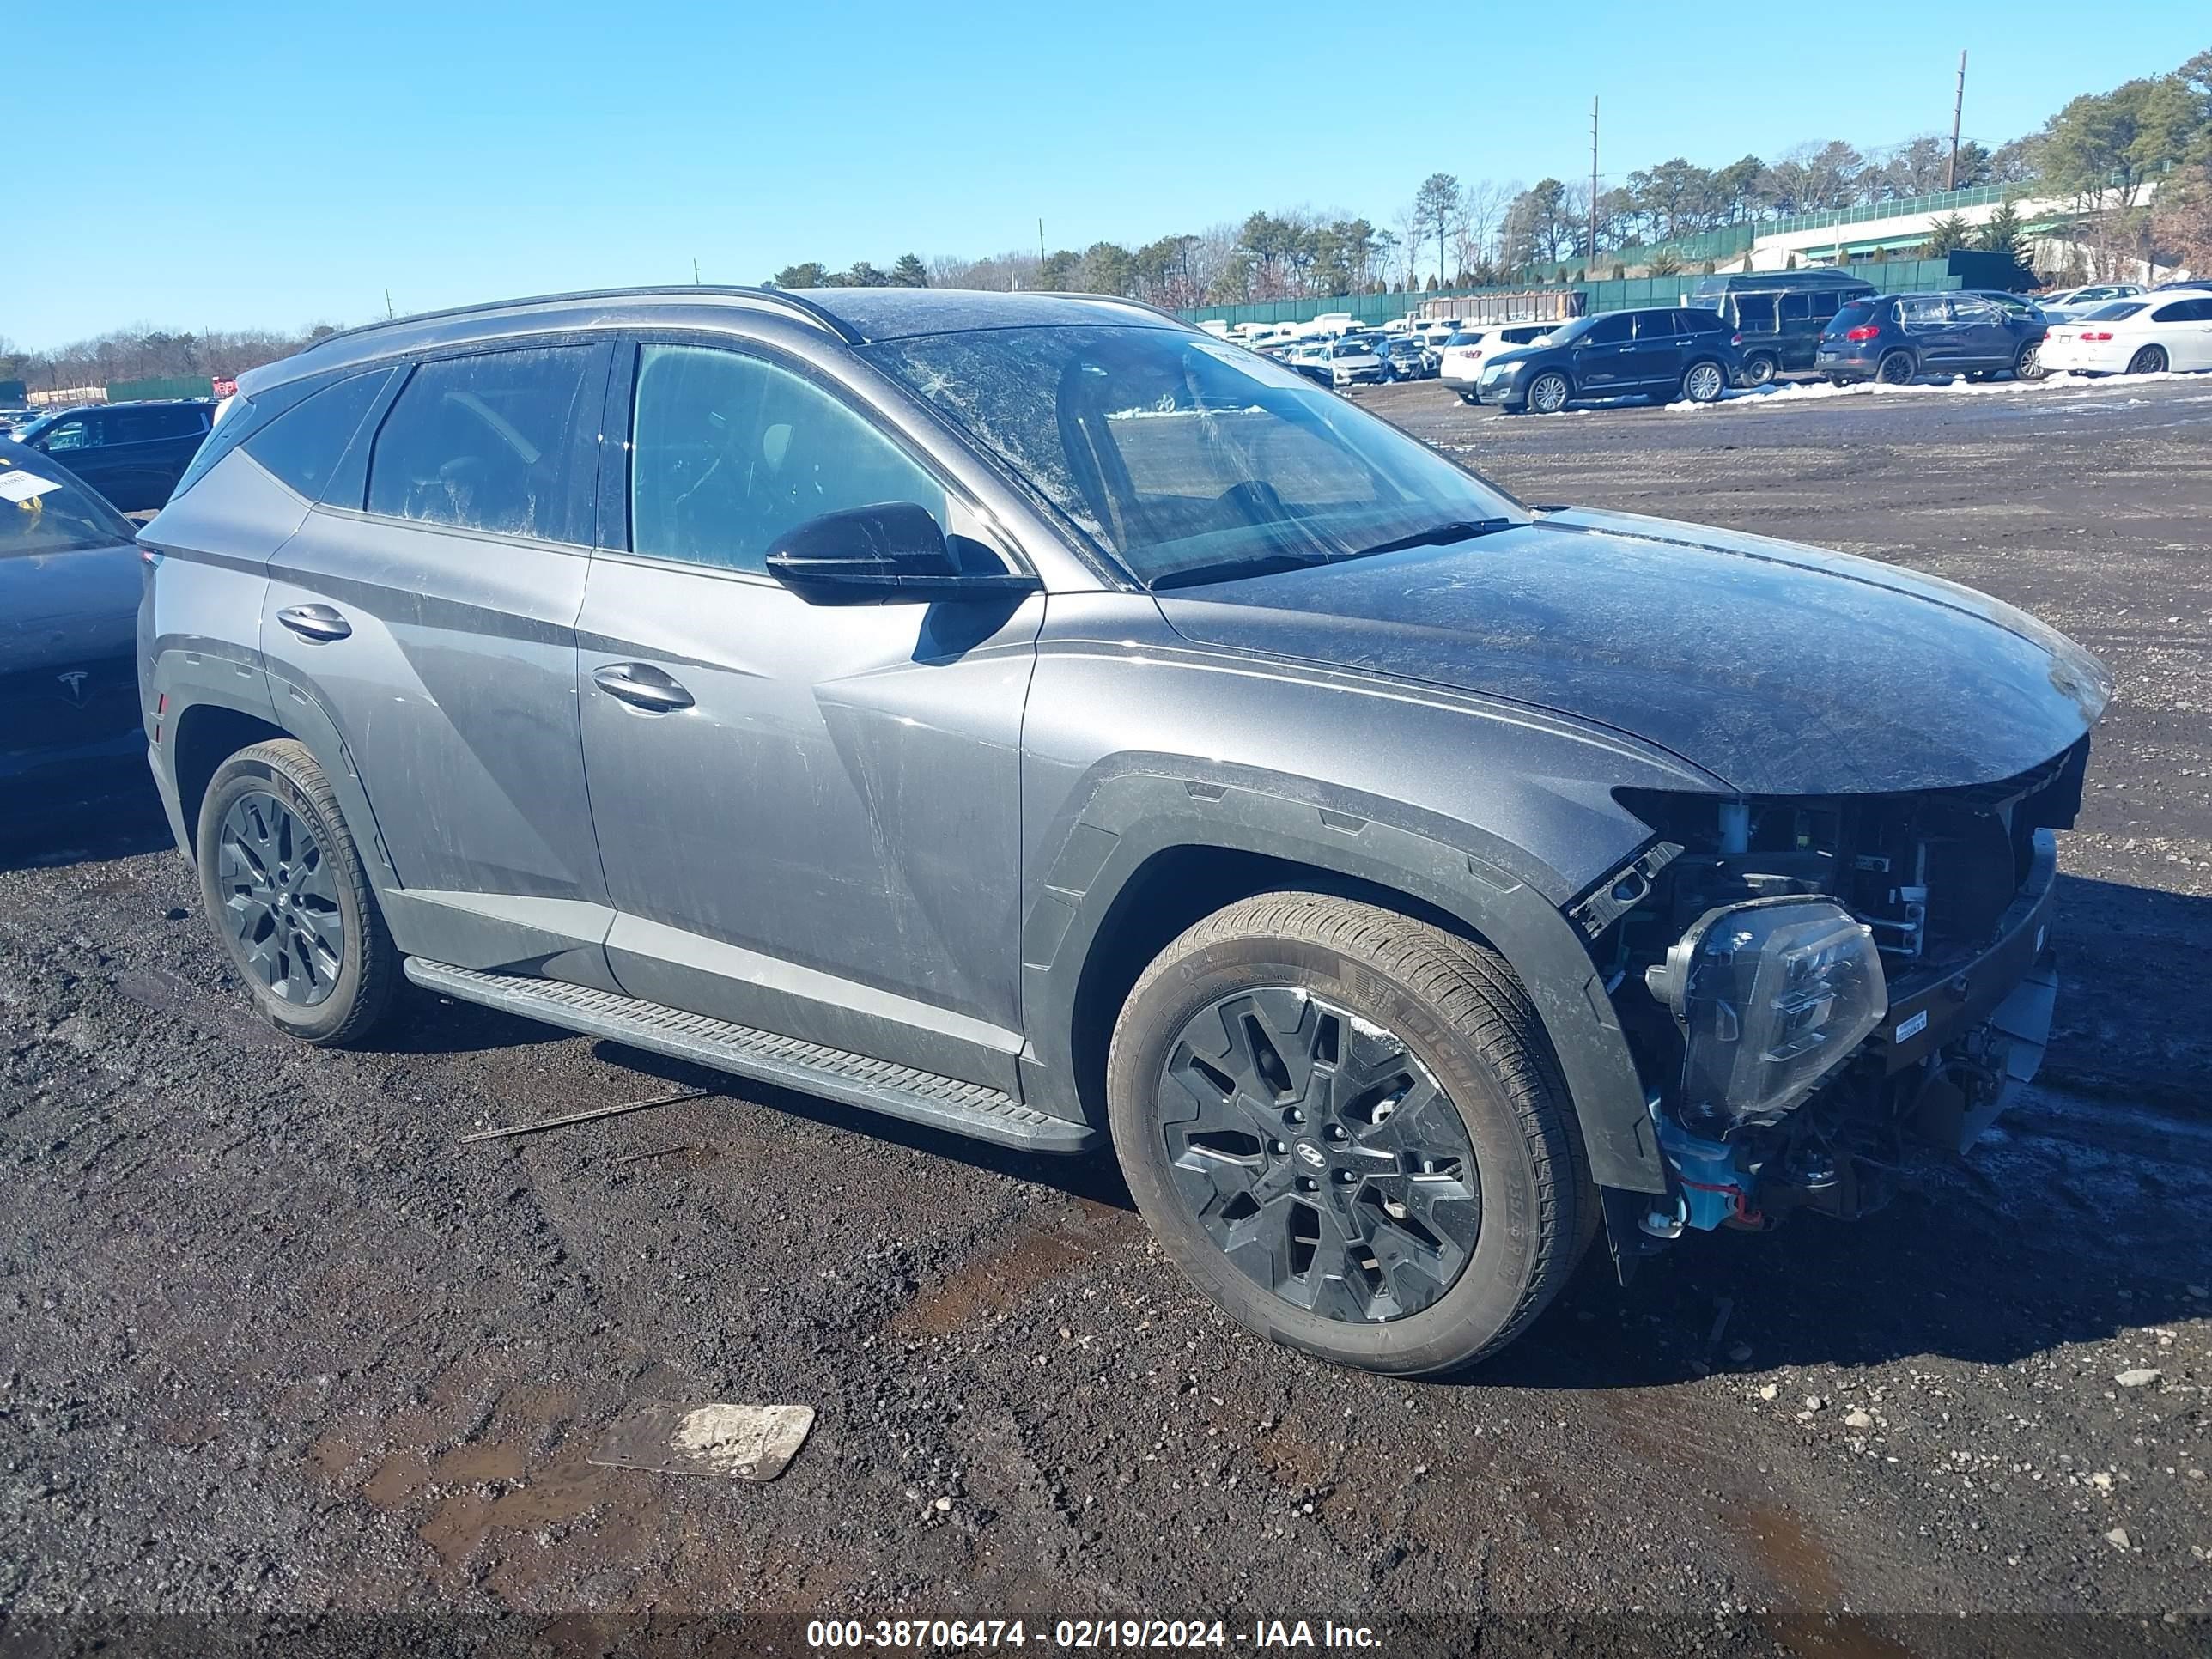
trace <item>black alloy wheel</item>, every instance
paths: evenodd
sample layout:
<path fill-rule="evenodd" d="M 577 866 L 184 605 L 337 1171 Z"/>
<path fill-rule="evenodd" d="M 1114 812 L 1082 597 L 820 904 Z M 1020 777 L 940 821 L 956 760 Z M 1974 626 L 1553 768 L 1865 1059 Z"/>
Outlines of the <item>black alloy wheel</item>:
<path fill-rule="evenodd" d="M 344 964 L 347 936 L 328 858 L 313 829 L 274 794 L 252 791 L 233 802 L 219 830 L 216 885 L 221 896 L 225 933 L 239 962 L 258 988 L 284 1002 L 305 1008 L 321 1004 L 332 994 Z"/>
<path fill-rule="evenodd" d="M 1469 1261 L 1482 1221 L 1473 1144 L 1455 1105 L 1401 1036 L 1297 988 L 1281 987 L 1237 992 L 1200 1010 L 1174 1038 L 1160 1076 L 1161 1133 L 1176 1187 L 1190 1212 L 1225 1256 L 1256 1284 L 1292 1306 L 1338 1322 L 1385 1322 L 1430 1307 L 1450 1288 Z"/>

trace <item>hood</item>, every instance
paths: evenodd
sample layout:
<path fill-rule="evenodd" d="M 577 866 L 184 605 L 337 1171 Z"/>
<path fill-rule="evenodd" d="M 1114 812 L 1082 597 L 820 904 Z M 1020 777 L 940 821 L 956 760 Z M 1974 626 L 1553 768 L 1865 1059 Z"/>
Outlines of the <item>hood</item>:
<path fill-rule="evenodd" d="M 2096 723 L 2112 681 L 2098 659 L 2031 617 L 1967 588 L 1868 560 L 1759 537 L 1636 516 L 1569 508 L 1475 540 L 1158 594 L 1169 625 L 1194 642 L 1373 672 L 1539 706 L 1638 737 L 1701 768 L 1744 794 L 1838 794 L 1957 787 L 2006 780 L 2061 752 Z"/>
<path fill-rule="evenodd" d="M 1532 343 L 1514 346 L 1488 352 L 1484 365 L 1486 370 L 1501 365 L 1510 366 L 1545 355 L 1554 349 L 1550 345 Z"/>

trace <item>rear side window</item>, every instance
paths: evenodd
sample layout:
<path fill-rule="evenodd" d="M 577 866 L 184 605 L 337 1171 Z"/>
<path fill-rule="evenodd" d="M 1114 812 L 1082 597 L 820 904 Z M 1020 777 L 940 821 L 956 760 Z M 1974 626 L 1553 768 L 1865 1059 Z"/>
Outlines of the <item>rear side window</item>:
<path fill-rule="evenodd" d="M 2148 320 L 2158 323 L 2171 323 L 2212 319 L 2212 300 L 2188 300 L 2167 304 L 2153 313 Z M 2104 307 L 2098 314 L 2101 317 L 2109 316 L 2119 307 Z M 2120 315 L 2132 314 L 2124 310 Z"/>
<path fill-rule="evenodd" d="M 310 502 L 319 501 L 361 423 L 390 379 L 391 370 L 381 370 L 346 379 L 320 389 L 246 437 L 242 446 L 247 454 Z"/>
<path fill-rule="evenodd" d="M 416 368 L 381 425 L 370 459 L 367 501 L 369 512 L 402 519 L 545 540 L 587 544 L 592 537 L 589 462 L 579 453 L 579 434 L 597 429 L 585 410 L 599 349 L 587 346 L 563 346 L 496 352 L 427 362 Z"/>
<path fill-rule="evenodd" d="M 820 514 L 845 508 L 894 502 L 917 502 L 944 524 L 946 505 L 943 488 L 882 431 L 848 405 L 808 380 L 755 357 L 717 349 L 648 343 L 640 353 L 632 429 L 631 545 L 638 554 L 727 568 L 763 572 L 765 557 L 786 532 Z"/>
<path fill-rule="evenodd" d="M 1638 313 L 1635 316 L 1635 335 L 1640 340 L 1668 341 L 1686 334 L 1690 331 L 1687 326 L 1678 320 L 1678 313 L 1668 311 Z"/>

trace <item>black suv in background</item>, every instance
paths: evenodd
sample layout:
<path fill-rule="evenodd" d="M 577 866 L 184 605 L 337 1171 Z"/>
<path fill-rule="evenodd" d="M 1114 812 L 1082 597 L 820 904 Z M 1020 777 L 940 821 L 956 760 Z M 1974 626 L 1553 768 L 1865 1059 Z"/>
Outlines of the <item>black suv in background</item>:
<path fill-rule="evenodd" d="M 1874 297 L 1874 286 L 1845 272 L 1826 270 L 1711 276 L 1698 281 L 1690 303 L 1715 309 L 1732 329 L 1742 358 L 1741 381 L 1748 387 L 1766 385 L 1779 373 L 1812 371 L 1823 328 L 1844 304 Z"/>
<path fill-rule="evenodd" d="M 1984 295 L 1962 292 L 1877 295 L 1847 305 L 1831 319 L 1820 339 L 1814 369 L 1835 384 L 1869 380 L 1901 386 L 1925 374 L 1960 374 L 1975 380 L 2009 370 L 2026 380 L 2044 377 L 2039 353 L 2047 326 L 2039 315 L 2004 309 Z"/>
<path fill-rule="evenodd" d="M 1621 310 L 1575 319 L 1555 329 L 1543 344 L 1497 354 L 1486 362 L 1478 384 L 1480 401 L 1517 412 L 1556 413 L 1572 403 L 1636 395 L 1708 403 L 1718 400 L 1738 374 L 1741 362 L 1728 323 L 1717 313 L 1699 307 Z"/>
<path fill-rule="evenodd" d="M 121 513 L 155 511 L 164 506 L 211 428 L 215 406 L 210 399 L 131 403 L 79 408 L 43 416 L 15 433 L 16 442 L 55 458 Z"/>

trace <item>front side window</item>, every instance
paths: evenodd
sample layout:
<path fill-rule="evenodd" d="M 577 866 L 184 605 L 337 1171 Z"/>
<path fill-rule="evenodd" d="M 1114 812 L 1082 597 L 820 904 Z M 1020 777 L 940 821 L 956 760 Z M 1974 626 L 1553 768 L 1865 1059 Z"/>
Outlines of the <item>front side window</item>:
<path fill-rule="evenodd" d="M 1954 320 L 1965 325 L 1986 325 L 2001 320 L 2001 313 L 1996 306 L 1982 299 L 1957 298 L 1951 301 L 1952 316 Z"/>
<path fill-rule="evenodd" d="M 42 432 L 37 441 L 42 451 L 56 453 L 100 447 L 103 441 L 100 422 L 88 417 L 73 416 L 59 420 Z"/>
<path fill-rule="evenodd" d="M 1595 346 L 1623 344 L 1631 342 L 1633 319 L 1629 313 L 1614 313 L 1597 318 L 1582 336 L 1578 343 Z"/>
<path fill-rule="evenodd" d="M 847 404 L 809 380 L 761 359 L 720 349 L 650 343 L 641 349 L 633 413 L 631 464 L 631 545 L 638 554 L 757 573 L 783 534 L 820 514 L 893 501 L 918 503 L 945 524 L 947 506 L 943 488 L 888 435 Z M 1216 348 L 1255 362 L 1249 354 L 1224 344 Z"/>
<path fill-rule="evenodd" d="M 1516 504 L 1392 427 L 1292 374 L 1179 330 L 1088 325 L 957 332 L 886 341 L 861 350 L 927 399 L 1148 586 L 1200 580 L 1215 568 L 1259 562 L 1322 563 L 1455 526 L 1522 518 Z"/>
<path fill-rule="evenodd" d="M 587 456 L 580 453 L 579 436 L 596 432 L 596 410 L 586 410 L 597 347 L 562 346 L 488 353 L 420 364 L 385 418 L 371 453 L 368 489 L 369 512 L 422 522 L 562 542 L 586 543 L 592 538 Z"/>

